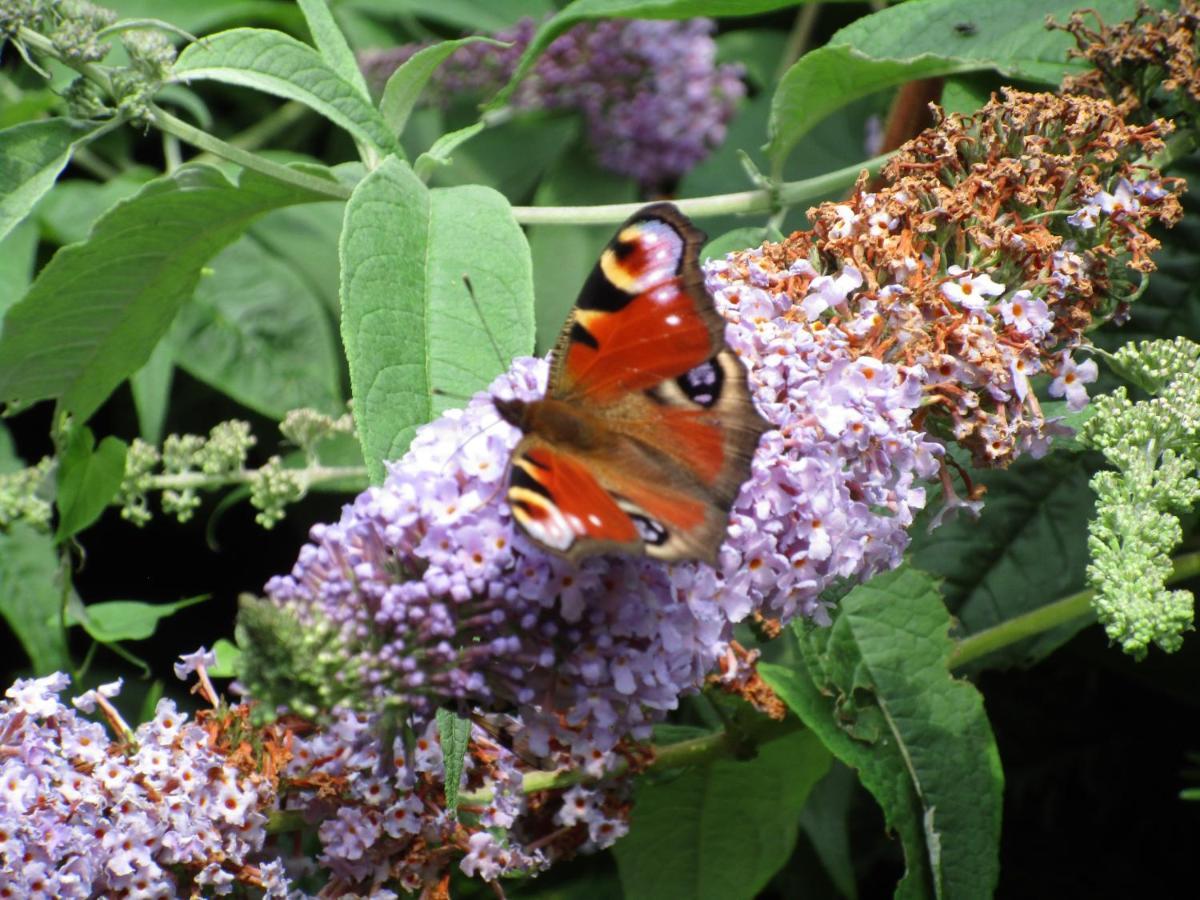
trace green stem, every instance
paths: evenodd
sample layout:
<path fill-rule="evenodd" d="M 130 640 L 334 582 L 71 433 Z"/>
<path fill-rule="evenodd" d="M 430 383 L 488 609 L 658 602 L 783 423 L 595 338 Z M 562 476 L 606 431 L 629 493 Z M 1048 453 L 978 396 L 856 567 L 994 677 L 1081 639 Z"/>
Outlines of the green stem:
<path fill-rule="evenodd" d="M 788 70 L 808 49 L 813 31 L 820 11 L 820 3 L 808 3 L 798 11 L 792 30 L 789 35 L 776 72 L 776 80 L 781 79 Z"/>
<path fill-rule="evenodd" d="M 719 759 L 736 755 L 740 751 L 778 739 L 802 728 L 802 723 L 793 716 L 779 722 L 764 717 L 755 721 L 747 728 L 735 734 L 731 729 L 725 729 L 668 745 L 650 747 L 651 762 L 638 771 L 651 772 L 704 764 Z M 590 783 L 602 780 L 579 769 L 527 772 L 523 779 L 523 792 L 527 794 L 540 791 L 562 789 L 583 783 Z M 485 804 L 491 800 L 492 790 L 486 789 L 459 795 L 459 805 L 474 806 Z M 629 771 L 630 765 L 628 758 L 620 757 L 614 766 L 604 774 L 603 779 L 617 777 Z"/>
<path fill-rule="evenodd" d="M 573 207 L 513 207 L 513 213 L 519 223 L 529 225 L 618 224 L 643 207 L 643 202 Z M 780 184 L 777 200 L 782 206 L 792 206 L 812 201 L 840 190 L 853 183 L 863 169 L 874 175 L 890 157 L 885 155 L 812 178 Z M 696 218 L 734 214 L 766 213 L 771 211 L 774 198 L 769 191 L 760 189 L 706 197 L 673 201 L 683 213 Z"/>
<path fill-rule="evenodd" d="M 1044 632 L 1075 619 L 1095 617 L 1090 604 L 1094 595 L 1094 590 L 1085 590 L 1008 620 L 959 641 L 950 658 L 950 668 L 959 668 L 970 662 L 1027 638 Z M 1181 555 L 1175 559 L 1173 572 L 1167 580 L 1168 585 L 1200 575 L 1200 552 Z"/>
<path fill-rule="evenodd" d="M 169 473 L 151 476 L 147 480 L 147 490 L 159 490 L 215 489 L 231 485 L 251 483 L 257 476 L 259 471 L 250 469 L 242 469 L 232 472 L 213 474 L 197 472 Z M 298 476 L 305 490 L 316 484 L 352 479 L 359 481 L 365 487 L 368 481 L 367 469 L 362 466 L 347 466 L 337 467 L 315 466 L 302 469 L 288 469 L 288 473 Z"/>
<path fill-rule="evenodd" d="M 348 200 L 352 190 L 343 184 L 316 177 L 270 161 L 256 154 L 237 147 L 185 122 L 156 106 L 151 106 L 150 121 L 163 131 L 193 146 L 284 183 L 337 200 Z"/>

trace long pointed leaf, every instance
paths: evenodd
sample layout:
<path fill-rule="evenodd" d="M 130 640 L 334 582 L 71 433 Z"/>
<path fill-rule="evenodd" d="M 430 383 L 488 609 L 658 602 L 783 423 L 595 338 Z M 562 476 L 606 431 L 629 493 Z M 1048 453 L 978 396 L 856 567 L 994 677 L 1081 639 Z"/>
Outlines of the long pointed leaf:
<path fill-rule="evenodd" d="M 193 293 L 202 266 L 264 212 L 286 205 L 328 199 L 248 172 L 235 184 L 214 168 L 188 165 L 143 187 L 137 194 L 113 207 L 97 221 L 87 241 L 61 248 L 39 274 L 24 299 L 9 309 L 0 338 L 0 399 L 25 403 L 54 397 L 83 422 L 125 378 L 144 365 L 183 302 Z"/>
<path fill-rule="evenodd" d="M 38 200 L 50 189 L 69 160 L 74 145 L 101 127 L 96 123 L 57 118 L 23 123 L 0 132 L 0 241 L 30 212 Z"/>
<path fill-rule="evenodd" d="M 353 84 L 347 81 L 325 61 L 317 50 L 283 33 L 267 29 L 237 28 L 218 33 L 190 45 L 181 53 L 172 70 L 174 79 L 185 82 L 206 79 L 253 88 L 273 95 L 303 103 L 382 153 L 399 152 L 399 146 L 378 112 Z"/>
<path fill-rule="evenodd" d="M 368 87 L 352 50 L 333 16 L 326 0 L 298 0 L 317 49 L 328 64 L 345 82 L 355 88 L 363 98 L 370 100 Z"/>
<path fill-rule="evenodd" d="M 761 665 L 762 676 L 838 758 L 858 771 L 863 784 L 875 795 L 890 826 L 901 834 L 909 871 L 897 890 L 897 897 L 989 897 L 997 881 L 1003 779 L 998 753 L 978 691 L 970 683 L 953 678 L 948 669 L 952 644 L 947 634 L 951 621 L 932 580 L 916 570 L 904 568 L 878 576 L 844 597 L 833 626 L 801 634 L 799 662 L 794 669 L 776 665 Z"/>

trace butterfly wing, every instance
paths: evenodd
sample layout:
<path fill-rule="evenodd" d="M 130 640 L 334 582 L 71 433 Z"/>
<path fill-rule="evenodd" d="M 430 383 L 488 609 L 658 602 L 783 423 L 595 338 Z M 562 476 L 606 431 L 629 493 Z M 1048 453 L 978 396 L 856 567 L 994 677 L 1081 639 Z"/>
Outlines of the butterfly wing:
<path fill-rule="evenodd" d="M 672 204 L 646 206 L 620 228 L 589 277 L 555 347 L 547 396 L 515 452 L 510 502 L 518 520 L 536 541 L 571 558 L 615 549 L 670 560 L 695 558 L 714 561 L 727 526 L 728 511 L 745 477 L 760 434 L 768 427 L 752 406 L 744 364 L 724 342 L 724 323 L 705 290 L 697 256 L 704 237 Z M 570 427 L 556 425 L 560 418 L 569 419 Z"/>

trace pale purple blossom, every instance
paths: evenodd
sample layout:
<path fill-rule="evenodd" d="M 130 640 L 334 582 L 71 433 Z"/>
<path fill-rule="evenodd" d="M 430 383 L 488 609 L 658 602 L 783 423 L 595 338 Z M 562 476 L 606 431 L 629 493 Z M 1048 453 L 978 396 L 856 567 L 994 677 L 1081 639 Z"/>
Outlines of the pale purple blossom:
<path fill-rule="evenodd" d="M 1015 292 L 1012 297 L 1000 302 L 998 308 L 1004 323 L 1015 327 L 1018 332 L 1024 336 L 1041 337 L 1048 333 L 1054 323 L 1045 300 L 1036 297 L 1027 289 L 1022 289 Z"/>
<path fill-rule="evenodd" d="M 1004 294 L 1005 286 L 993 280 L 989 274 L 985 272 L 974 275 L 958 266 L 952 264 L 946 272 L 952 277 L 941 286 L 943 295 L 963 308 L 982 317 L 986 320 L 990 320 L 988 309 L 990 302 L 989 298 Z"/>
<path fill-rule="evenodd" d="M 1078 411 L 1088 404 L 1088 395 L 1085 385 L 1094 382 L 1098 376 L 1098 368 L 1094 360 L 1090 359 L 1078 364 L 1071 357 L 1069 351 L 1064 351 L 1061 355 L 1057 377 L 1051 383 L 1048 389 L 1049 394 L 1054 397 L 1065 397 L 1070 411 Z"/>
<path fill-rule="evenodd" d="M 179 655 L 180 662 L 174 664 L 174 675 L 181 680 L 185 680 L 191 674 L 203 668 L 214 668 L 217 663 L 217 657 L 215 651 L 210 651 L 202 646 L 193 652 Z"/>

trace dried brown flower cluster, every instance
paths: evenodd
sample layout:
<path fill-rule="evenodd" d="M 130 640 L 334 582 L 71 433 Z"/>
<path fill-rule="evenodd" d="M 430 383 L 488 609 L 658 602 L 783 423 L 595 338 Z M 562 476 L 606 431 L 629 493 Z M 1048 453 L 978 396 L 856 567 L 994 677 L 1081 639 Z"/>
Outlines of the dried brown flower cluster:
<path fill-rule="evenodd" d="M 1177 179 L 1164 179 L 1142 161 L 1161 149 L 1170 122 L 1128 125 L 1108 99 L 1007 91 L 971 117 L 948 116 L 907 144 L 883 171 L 883 189 L 868 193 L 864 177 L 848 202 L 825 204 L 808 212 L 814 228 L 733 258 L 730 263 L 750 284 L 775 283 L 793 302 L 787 316 L 821 340 L 822 330 L 835 330 L 854 357 L 869 357 L 919 375 L 925 395 L 918 420 L 924 429 L 968 448 L 977 466 L 1005 466 L 1023 451 L 1043 453 L 1056 430 L 1055 419 L 1045 416 L 1028 378 L 1040 373 L 1054 377 L 1049 392 L 1079 409 L 1086 401 L 1084 383 L 1095 378 L 1095 364 L 1071 359 L 1089 327 L 1124 310 L 1159 243 L 1146 231 L 1152 222 L 1174 223 L 1181 216 Z"/>
<path fill-rule="evenodd" d="M 1153 110 L 1152 115 L 1188 116 L 1194 121 L 1200 98 L 1200 68 L 1197 64 L 1197 31 L 1200 24 L 1200 4 L 1195 0 L 1181 0 L 1177 11 L 1153 10 L 1142 2 L 1134 19 L 1107 26 L 1095 10 L 1075 12 L 1064 26 L 1048 21 L 1050 27 L 1061 28 L 1073 35 L 1079 47 L 1071 55 L 1087 60 L 1094 68 L 1084 74 L 1065 78 L 1062 87 L 1067 92 L 1112 98 L 1125 117 L 1135 117 L 1142 109 Z"/>

